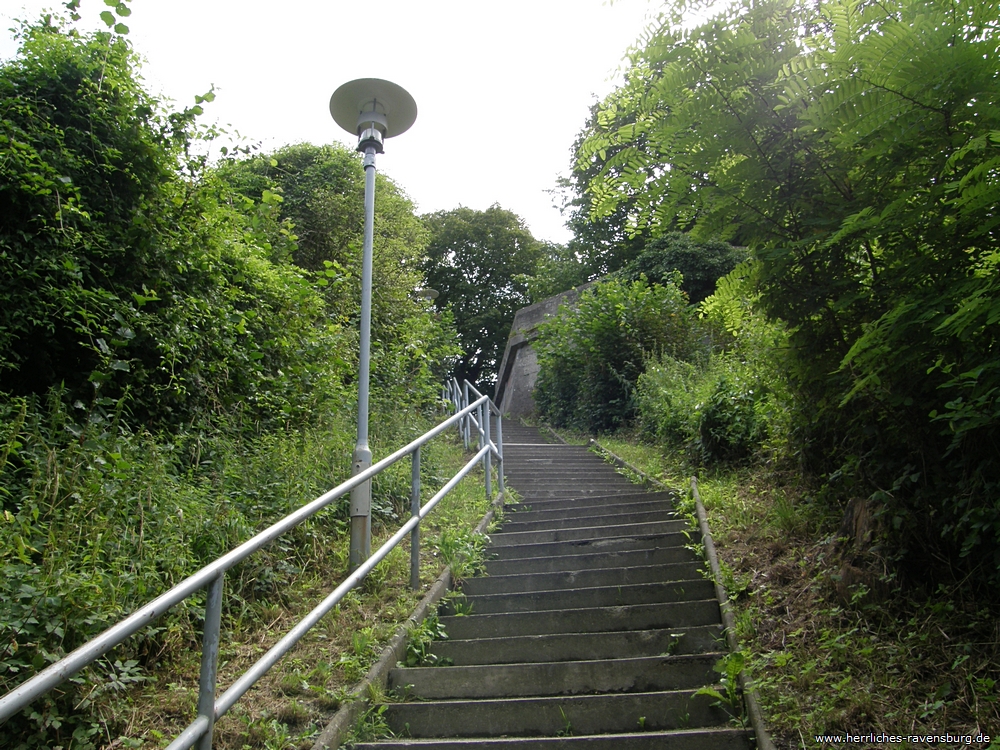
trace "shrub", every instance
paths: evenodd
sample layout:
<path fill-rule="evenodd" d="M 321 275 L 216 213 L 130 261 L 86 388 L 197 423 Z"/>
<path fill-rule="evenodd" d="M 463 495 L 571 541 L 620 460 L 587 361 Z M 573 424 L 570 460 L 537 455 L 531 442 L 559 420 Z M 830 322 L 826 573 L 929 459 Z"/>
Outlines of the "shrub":
<path fill-rule="evenodd" d="M 752 286 L 753 264 L 743 264 L 719 281 L 716 292 L 702 304 L 702 335 L 713 342 L 711 354 L 704 361 L 688 362 L 665 356 L 649 362 L 646 370 L 639 378 L 637 392 L 638 423 L 646 437 L 660 441 L 683 444 L 695 462 L 743 461 L 759 450 L 784 451 L 792 430 L 791 394 L 781 366 L 785 335 L 780 326 L 766 320 L 756 309 Z"/>
<path fill-rule="evenodd" d="M 666 355 L 681 359 L 691 359 L 704 346 L 698 334 L 699 327 L 683 293 L 675 283 L 652 285 L 642 279 L 632 282 L 611 279 L 584 291 L 575 308 L 561 307 L 559 315 L 541 325 L 536 347 L 540 368 L 535 397 L 539 412 L 554 424 L 596 432 L 610 431 L 629 423 L 636 413 L 635 391 L 637 382 L 650 358 Z"/>

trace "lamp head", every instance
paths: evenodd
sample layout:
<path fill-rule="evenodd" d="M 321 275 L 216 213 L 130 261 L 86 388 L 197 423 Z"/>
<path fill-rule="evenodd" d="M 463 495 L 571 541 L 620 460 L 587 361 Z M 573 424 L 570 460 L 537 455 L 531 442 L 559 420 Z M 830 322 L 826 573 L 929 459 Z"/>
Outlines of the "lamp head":
<path fill-rule="evenodd" d="M 330 100 L 330 111 L 334 121 L 345 130 L 359 136 L 358 150 L 363 151 L 372 146 L 377 153 L 383 153 L 383 139 L 398 135 L 408 130 L 416 119 L 417 107 L 412 97 L 405 89 L 391 82 L 374 78 L 352 80 L 342 85 L 335 91 Z"/>

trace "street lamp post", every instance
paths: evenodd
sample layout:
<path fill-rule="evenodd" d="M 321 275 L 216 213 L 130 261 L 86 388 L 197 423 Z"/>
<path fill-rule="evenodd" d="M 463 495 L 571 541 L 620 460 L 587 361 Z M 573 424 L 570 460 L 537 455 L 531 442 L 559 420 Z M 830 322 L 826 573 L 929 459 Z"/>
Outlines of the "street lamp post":
<path fill-rule="evenodd" d="M 406 131 L 415 121 L 417 109 L 413 98 L 400 86 L 385 80 L 367 78 L 354 80 L 340 86 L 330 98 L 330 112 L 336 124 L 359 137 L 358 150 L 364 154 L 365 184 L 365 214 L 362 274 L 358 400 L 357 442 L 352 457 L 352 477 L 370 468 L 372 455 L 368 442 L 368 430 L 372 262 L 375 178 L 375 154 L 383 152 L 383 140 Z M 371 481 L 368 480 L 350 492 L 351 533 L 349 565 L 350 572 L 359 567 L 371 554 Z"/>

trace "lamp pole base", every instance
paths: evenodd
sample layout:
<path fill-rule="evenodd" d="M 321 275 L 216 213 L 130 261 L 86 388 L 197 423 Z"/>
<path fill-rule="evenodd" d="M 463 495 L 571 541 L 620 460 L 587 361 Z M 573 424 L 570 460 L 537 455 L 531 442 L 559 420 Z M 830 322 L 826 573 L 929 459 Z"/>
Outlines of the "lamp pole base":
<path fill-rule="evenodd" d="M 351 490 L 350 502 L 351 528 L 349 563 L 349 573 L 355 571 L 371 554 L 371 478 Z M 355 448 L 352 459 L 352 477 L 371 467 L 372 455 L 367 445 L 360 445 Z"/>

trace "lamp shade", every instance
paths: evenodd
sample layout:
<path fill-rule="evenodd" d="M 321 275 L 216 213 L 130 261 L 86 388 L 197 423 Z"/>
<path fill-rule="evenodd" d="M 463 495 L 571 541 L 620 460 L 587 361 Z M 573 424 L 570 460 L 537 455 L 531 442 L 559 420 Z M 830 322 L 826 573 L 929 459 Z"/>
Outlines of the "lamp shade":
<path fill-rule="evenodd" d="M 417 106 L 411 95 L 399 85 L 382 79 L 370 78 L 363 78 L 344 83 L 333 94 L 330 100 L 330 112 L 336 123 L 345 130 L 355 135 L 359 135 L 359 126 L 364 122 L 370 122 L 361 116 L 365 113 L 374 113 L 380 117 L 372 118 L 384 127 L 384 137 L 389 138 L 401 134 L 411 127 L 417 117 Z"/>

